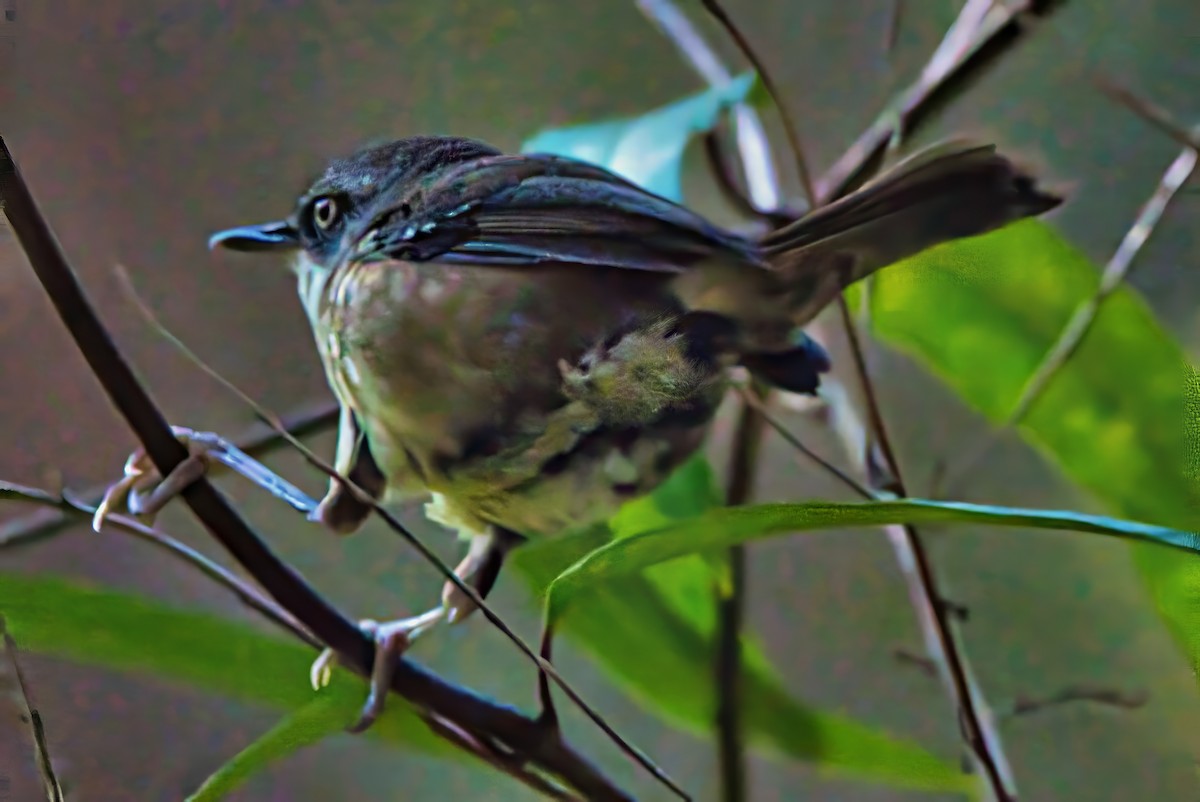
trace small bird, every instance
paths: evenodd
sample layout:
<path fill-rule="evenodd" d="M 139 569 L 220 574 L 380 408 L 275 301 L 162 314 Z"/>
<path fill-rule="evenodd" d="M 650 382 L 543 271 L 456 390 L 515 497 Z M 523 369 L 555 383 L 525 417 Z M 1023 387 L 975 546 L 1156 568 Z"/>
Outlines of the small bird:
<path fill-rule="evenodd" d="M 869 185 L 757 240 L 740 236 L 599 166 L 555 155 L 508 155 L 480 141 L 446 136 L 417 136 L 368 147 L 330 164 L 283 221 L 226 230 L 211 237 L 210 247 L 289 254 L 328 382 L 342 408 L 335 467 L 378 499 L 428 498 L 427 515 L 471 540 L 457 574 L 484 597 L 494 584 L 506 554 L 520 543 L 607 519 L 625 502 L 650 492 L 700 447 L 726 387 L 728 368 L 739 365 L 772 387 L 814 394 L 829 357 L 801 329 L 844 288 L 870 273 L 949 240 L 975 236 L 1054 208 L 1061 202 L 989 145 L 946 144 L 915 155 Z M 442 604 L 422 616 L 381 624 L 363 622 L 383 651 L 396 656 L 420 633 L 441 620 L 461 621 L 476 605 L 448 582 Z M 311 517 L 340 533 L 356 530 L 371 510 L 334 481 Z M 385 660 L 372 681 L 376 691 L 391 678 Z"/>

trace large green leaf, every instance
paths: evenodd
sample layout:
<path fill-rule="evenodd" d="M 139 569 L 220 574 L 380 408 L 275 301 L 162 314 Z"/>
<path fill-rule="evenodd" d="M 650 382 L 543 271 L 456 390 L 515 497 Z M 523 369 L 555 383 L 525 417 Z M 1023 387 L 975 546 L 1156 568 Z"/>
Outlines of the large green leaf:
<path fill-rule="evenodd" d="M 557 629 L 582 647 L 650 711 L 687 730 L 703 734 L 712 730 L 716 706 L 712 677 L 715 623 L 712 568 L 695 556 L 654 567 L 640 575 L 625 575 L 588 594 L 563 617 Z M 951 762 L 940 759 L 911 741 L 892 736 L 843 715 L 816 710 L 790 697 L 757 643 L 747 636 L 743 652 L 744 721 L 750 741 L 779 754 L 812 762 L 837 773 L 914 789 L 971 792 L 977 783 Z M 720 502 L 707 462 L 696 457 L 653 494 L 625 506 L 612 522 L 620 537 L 646 527 L 660 526 L 703 513 Z M 606 529 L 600 528 L 568 537 L 531 543 L 513 554 L 513 568 L 524 575 L 535 592 L 542 593 L 560 572 L 613 539 Z"/>
<path fill-rule="evenodd" d="M 1078 306 L 1092 297 L 1099 283 L 1099 272 L 1082 254 L 1041 221 L 1024 221 L 988 235 L 944 245 L 876 275 L 869 294 L 871 325 L 875 336 L 918 358 L 971 405 L 996 423 L 1007 419 L 1023 387 Z M 1074 481 L 1093 493 L 1118 515 L 1191 529 L 1198 528 L 1194 483 L 1183 468 L 1185 355 L 1137 293 L 1122 286 L 1106 300 L 1085 340 L 1053 379 L 1018 427 L 1021 434 Z M 1200 664 L 1200 563 L 1190 556 L 1146 546 L 1135 546 L 1134 557 L 1153 594 L 1158 607 L 1195 666 Z"/>
<path fill-rule="evenodd" d="M 714 509 L 702 515 L 623 537 L 591 552 L 554 579 L 547 596 L 548 621 L 555 622 L 581 592 L 603 586 L 618 577 L 685 556 L 706 553 L 768 537 L 796 532 L 898 524 L 951 523 L 1078 531 L 1124 538 L 1190 552 L 1194 561 L 1200 553 L 1200 535 L 1171 528 L 1067 511 L 1041 510 L 913 499 L 861 503 L 810 502 L 793 504 L 784 503 Z"/>
<path fill-rule="evenodd" d="M 710 89 L 637 117 L 567 127 L 540 132 L 522 145 L 522 152 L 541 152 L 569 156 L 606 167 L 648 190 L 675 201 L 682 200 L 681 168 L 684 152 L 691 137 L 712 128 L 723 110 L 747 98 L 756 82 L 753 73 L 747 73 L 732 80 L 720 89 Z"/>
<path fill-rule="evenodd" d="M 316 695 L 309 686 L 308 669 L 316 654 L 303 644 L 262 634 L 243 624 L 200 613 L 172 608 L 156 601 L 51 576 L 25 576 L 0 571 L 0 608 L 22 648 L 88 665 L 153 675 L 235 698 L 293 712 L 320 698 L 330 716 L 340 715 L 343 722 L 351 722 L 366 696 L 366 684 L 350 672 L 334 671 L 332 683 Z M 459 753 L 433 734 L 407 704 L 395 697 L 368 734 L 413 749 L 444 756 Z"/>

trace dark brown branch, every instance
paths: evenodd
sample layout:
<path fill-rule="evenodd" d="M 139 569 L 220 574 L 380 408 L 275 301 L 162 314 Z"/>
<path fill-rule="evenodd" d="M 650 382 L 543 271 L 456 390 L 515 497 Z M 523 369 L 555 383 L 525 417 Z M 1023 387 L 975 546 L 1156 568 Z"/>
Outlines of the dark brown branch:
<path fill-rule="evenodd" d="M 715 595 L 717 603 L 717 636 L 714 680 L 717 691 L 716 725 L 721 798 L 725 802 L 738 802 L 747 798 L 748 782 L 746 768 L 744 729 L 742 718 L 742 634 L 746 596 L 746 550 L 742 545 L 728 549 L 727 583 L 718 582 Z M 751 500 L 758 467 L 765 422 L 757 407 L 745 402 L 739 410 L 730 457 L 726 502 L 730 506 L 744 505 Z M 764 394 L 762 388 L 752 387 L 746 392 L 761 401 Z"/>
<path fill-rule="evenodd" d="M 163 415 L 142 386 L 95 313 L 28 190 L 6 145 L 0 138 L 0 193 L 5 213 L 34 270 L 67 329 L 119 413 L 134 430 L 160 475 L 167 476 L 186 456 L 185 448 L 176 440 Z M 374 657 L 375 644 L 354 624 L 314 591 L 296 571 L 277 557 L 208 481 L 202 478 L 183 490 L 183 499 L 208 530 L 281 606 L 288 610 L 324 643 L 334 649 L 343 663 L 362 676 L 369 676 Z M 632 799 L 562 739 L 547 740 L 536 721 L 446 681 L 404 658 L 396 665 L 391 688 L 409 701 L 461 726 L 465 731 L 485 733 L 548 770 L 589 799 L 616 800 Z"/>
<path fill-rule="evenodd" d="M 4 651 L 13 675 L 13 693 L 20 710 L 20 717 L 29 724 L 37 767 L 48 802 L 63 802 L 64 795 L 54 770 L 45 734 L 43 721 L 38 710 L 31 706 L 26 681 L 19 662 L 17 644 L 7 629 L 5 619 L 0 614 L 0 638 L 3 642 Z"/>
<path fill-rule="evenodd" d="M 991 730 L 982 701 L 977 695 L 966 661 L 953 632 L 948 610 L 940 603 L 941 595 L 932 564 L 922 539 L 914 526 L 887 527 L 899 552 L 911 566 L 903 566 L 911 597 L 918 611 L 918 619 L 930 644 L 936 643 L 935 662 L 942 663 L 958 712 L 963 736 L 997 802 L 1015 802 L 1016 796 L 1007 778 L 1007 764 L 1000 749 L 1000 740 Z M 872 442 L 877 445 L 893 484 L 895 494 L 902 497 L 908 495 L 880 410 L 876 393 L 865 364 L 864 352 L 844 297 L 839 296 L 838 303 L 853 359 L 855 371 L 864 393 Z"/>

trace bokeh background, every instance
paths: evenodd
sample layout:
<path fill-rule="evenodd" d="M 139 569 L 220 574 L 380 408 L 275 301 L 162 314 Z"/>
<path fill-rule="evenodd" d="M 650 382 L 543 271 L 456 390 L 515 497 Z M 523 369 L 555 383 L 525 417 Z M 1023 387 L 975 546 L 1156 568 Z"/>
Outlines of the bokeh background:
<path fill-rule="evenodd" d="M 173 422 L 236 435 L 252 420 L 248 410 L 164 343 L 133 310 L 113 270 L 119 263 L 172 330 L 238 386 L 280 413 L 328 397 L 290 276 L 282 266 L 207 252 L 205 238 L 217 228 L 278 217 L 327 158 L 373 137 L 438 132 L 475 136 L 512 148 L 542 127 L 638 113 L 701 87 L 669 43 L 624 0 L 383 2 L 4 0 L 13 17 L 0 30 L 0 128 L 97 306 Z M 949 594 L 972 610 L 964 637 L 986 693 L 995 705 L 1085 682 L 1150 693 L 1149 704 L 1132 712 L 1076 703 L 1008 721 L 1001 727 L 1025 800 L 1199 799 L 1200 707 L 1193 676 L 1151 608 L 1123 544 L 1051 535 L 991 531 L 934 538 L 933 552 Z M 922 140 L 963 132 L 992 138 L 1071 188 L 1071 200 L 1053 222 L 1098 264 L 1104 264 L 1179 146 L 1095 90 L 1088 78 L 1096 69 L 1122 78 L 1189 122 L 1198 118 L 1200 7 L 1190 0 L 1069 2 L 929 126 Z M 750 621 L 793 693 L 819 707 L 843 711 L 953 758 L 959 729 L 939 683 L 891 657 L 897 646 L 920 651 L 920 639 L 890 547 L 878 531 L 843 531 L 753 547 Z M 23 662 L 69 797 L 97 800 L 178 800 L 279 717 L 277 711 L 212 695 L 136 671 L 113 672 L 28 653 Z M 826 167 L 918 70 L 960 8 L 953 0 L 906 2 L 893 51 L 884 46 L 892 0 L 729 0 L 727 7 L 762 54 L 799 121 L 812 164 Z M 115 477 L 134 442 L 60 327 L 10 232 L 0 233 L 0 479 L 84 488 Z M 360 738 L 338 735 L 275 766 L 234 796 L 240 800 L 530 798 L 527 791 L 470 763 L 434 761 Z M 234 481 L 225 484 L 240 506 L 293 564 L 352 615 L 380 617 L 424 609 L 441 585 L 433 572 L 375 521 L 357 537 L 338 542 Z M 249 613 L 194 572 L 135 541 L 78 527 L 49 541 L 0 554 L 0 568 L 80 578 L 249 621 Z M 918 367 L 896 354 L 872 346 L 870 362 L 911 488 L 921 494 L 938 461 L 986 431 L 981 421 Z M 1198 197 L 1192 187 L 1171 206 L 1130 279 L 1194 357 L 1200 349 Z M 561 668 L 612 721 L 691 788 L 713 789 L 711 744 L 670 728 L 625 694 L 567 641 L 559 647 Z M 532 705 L 533 677 L 526 662 L 481 619 L 420 644 L 413 655 L 449 677 L 516 704 Z M 1099 509 L 1012 435 L 961 491 L 967 498 L 1030 506 Z M 754 799 L 911 800 L 936 798 L 823 776 L 808 766 L 754 756 Z M 771 438 L 760 493 L 761 498 L 842 497 L 839 490 Z M 39 798 L 23 733 L 6 707 L 0 713 L 0 761 L 14 801 Z M 570 716 L 571 737 L 649 800 L 662 794 L 582 721 Z M 495 591 L 496 607 L 527 637 L 537 634 L 537 607 L 520 582 L 508 579 Z M 210 553 L 218 554 L 185 512 L 172 508 L 160 526 Z M 300 460 L 283 454 L 268 462 L 315 494 L 324 485 Z M 792 421 L 811 444 L 837 454 L 840 445 L 809 418 Z M 700 207 L 711 201 L 698 158 L 687 180 Z M 453 560 L 454 543 L 417 517 L 413 525 Z M 683 0 L 732 63 L 737 53 Z M 723 425 L 712 442 L 719 461 L 728 433 Z M 311 445 L 331 455 L 328 434 Z M 0 508 L 0 519 L 28 510 Z"/>

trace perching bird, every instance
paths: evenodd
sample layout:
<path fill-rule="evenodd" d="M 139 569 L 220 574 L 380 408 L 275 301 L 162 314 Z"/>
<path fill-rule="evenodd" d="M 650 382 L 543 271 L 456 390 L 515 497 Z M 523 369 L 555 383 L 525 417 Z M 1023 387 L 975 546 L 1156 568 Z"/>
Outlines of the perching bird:
<path fill-rule="evenodd" d="M 506 552 L 527 538 L 550 536 L 610 517 L 622 503 L 651 491 L 700 447 L 725 387 L 726 368 L 738 364 L 773 386 L 812 394 L 829 362 L 823 350 L 800 331 L 843 288 L 877 270 L 943 242 L 985 233 L 1061 203 L 989 146 L 946 145 L 914 156 L 868 186 L 756 241 L 728 232 L 596 165 L 549 155 L 506 155 L 485 143 L 454 137 L 420 136 L 371 147 L 331 163 L 283 222 L 231 229 L 212 236 L 211 246 L 290 254 L 331 390 L 343 407 L 335 467 L 377 497 L 430 496 L 427 515 L 471 539 L 468 556 L 455 571 L 484 596 L 493 585 Z M 370 627 L 382 648 L 398 653 L 418 633 L 443 617 L 461 621 L 475 606 L 448 583 L 442 605 L 419 617 Z M 356 529 L 370 510 L 334 483 L 313 517 L 340 532 Z"/>

